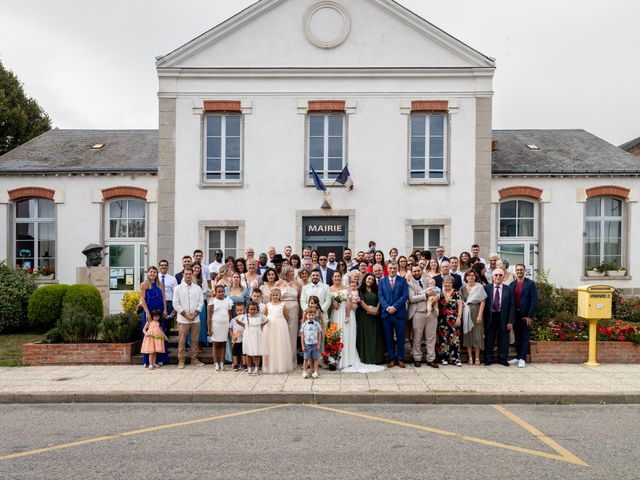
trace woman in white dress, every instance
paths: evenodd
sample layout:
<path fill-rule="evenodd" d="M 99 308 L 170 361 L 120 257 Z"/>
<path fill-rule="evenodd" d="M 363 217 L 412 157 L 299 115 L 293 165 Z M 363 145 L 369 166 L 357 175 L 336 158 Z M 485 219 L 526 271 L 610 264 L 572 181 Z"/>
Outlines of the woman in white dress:
<path fill-rule="evenodd" d="M 331 321 L 335 323 L 343 330 L 342 341 L 344 346 L 342 350 L 338 367 L 346 373 L 368 373 L 379 372 L 385 370 L 383 366 L 365 364 L 361 363 L 356 347 L 357 326 L 355 312 L 358 303 L 349 298 L 349 290 L 342 285 L 342 275 L 338 272 L 334 272 L 332 280 L 333 284 L 330 289 L 332 298 L 331 313 Z"/>
<path fill-rule="evenodd" d="M 277 287 L 270 290 L 270 302 L 265 306 L 264 315 L 269 319 L 264 329 L 265 353 L 263 357 L 263 369 L 265 373 L 287 373 L 293 371 L 291 345 L 287 320 L 288 313 L 285 305 L 281 300 L 281 292 Z"/>
<path fill-rule="evenodd" d="M 280 279 L 276 282 L 275 286 L 281 290 L 281 300 L 286 306 L 288 317 L 287 319 L 291 345 L 293 367 L 297 367 L 297 344 L 300 326 L 300 308 L 299 301 L 300 291 L 298 285 L 294 280 L 294 269 L 289 265 L 284 265 L 281 272 Z"/>

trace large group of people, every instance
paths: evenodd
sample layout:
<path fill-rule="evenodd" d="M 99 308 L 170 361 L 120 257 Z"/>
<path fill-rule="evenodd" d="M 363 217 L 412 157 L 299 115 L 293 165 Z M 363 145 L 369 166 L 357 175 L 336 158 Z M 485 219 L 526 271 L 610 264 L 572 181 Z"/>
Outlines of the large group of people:
<path fill-rule="evenodd" d="M 289 245 L 279 254 L 273 246 L 256 258 L 254 248 L 247 248 L 243 257 L 224 257 L 222 250 L 215 250 L 215 260 L 206 265 L 201 249 L 182 257 L 182 269 L 175 276 L 168 273 L 169 263 L 165 259 L 148 269 L 147 277 L 140 287 L 143 330 L 143 362 L 145 367 L 156 368 L 168 362 L 166 341 L 175 320 L 178 328 L 178 368 L 185 368 L 188 347 L 191 365 L 203 365 L 199 357 L 204 346 L 211 345 L 214 368 L 222 372 L 229 363 L 234 371 L 244 370 L 247 374 L 286 373 L 298 368 L 298 353 L 303 357 L 303 377 L 318 378 L 318 366 L 364 373 L 380 371 L 386 368 L 406 368 L 405 344 L 409 345 L 413 367 L 451 365 L 461 367 L 465 350 L 469 367 L 484 363 L 525 367 L 529 346 L 530 326 L 536 310 L 537 298 L 535 283 L 525 276 L 525 265 L 519 264 L 510 272 L 508 262 L 493 253 L 485 261 L 477 244 L 459 255 L 447 257 L 441 245 L 434 252 L 417 250 L 406 256 L 400 255 L 397 248 L 391 248 L 387 258 L 372 240 L 368 249 L 355 254 L 347 247 L 339 260 L 335 252 L 321 253 L 306 246 L 298 256 Z M 340 355 L 325 354 L 326 332 L 330 323 L 342 330 Z M 510 342 L 515 342 L 516 358 L 508 359 Z"/>

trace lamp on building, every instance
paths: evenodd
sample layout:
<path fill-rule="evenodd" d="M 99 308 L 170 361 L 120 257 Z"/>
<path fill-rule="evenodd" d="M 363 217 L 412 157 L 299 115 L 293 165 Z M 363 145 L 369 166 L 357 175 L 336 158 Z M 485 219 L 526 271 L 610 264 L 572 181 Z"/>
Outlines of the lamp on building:
<path fill-rule="evenodd" d="M 321 208 L 322 209 L 330 210 L 332 208 L 331 201 L 330 197 L 328 192 L 325 191 L 323 195 L 323 202 Z"/>

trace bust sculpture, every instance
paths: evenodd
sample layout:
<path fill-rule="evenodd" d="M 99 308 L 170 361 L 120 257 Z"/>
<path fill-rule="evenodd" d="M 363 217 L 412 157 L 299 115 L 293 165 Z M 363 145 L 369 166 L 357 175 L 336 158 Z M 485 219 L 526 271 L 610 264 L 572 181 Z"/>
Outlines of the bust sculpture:
<path fill-rule="evenodd" d="M 86 266 L 91 267 L 100 266 L 102 259 L 102 251 L 104 247 L 96 244 L 89 244 L 84 248 L 82 252 L 86 257 Z"/>

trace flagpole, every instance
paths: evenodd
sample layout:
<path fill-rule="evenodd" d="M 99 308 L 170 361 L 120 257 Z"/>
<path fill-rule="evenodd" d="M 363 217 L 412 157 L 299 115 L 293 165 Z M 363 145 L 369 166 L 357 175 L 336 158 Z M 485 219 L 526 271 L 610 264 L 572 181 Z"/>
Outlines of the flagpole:
<path fill-rule="evenodd" d="M 332 185 L 327 189 L 327 192 L 334 187 L 337 182 L 337 178 L 341 175 L 339 174 L 334 180 Z M 345 164 L 343 168 L 340 173 L 342 173 L 343 172 L 346 167 L 347 169 L 348 164 L 349 163 Z"/>

